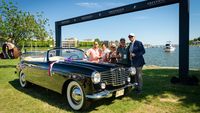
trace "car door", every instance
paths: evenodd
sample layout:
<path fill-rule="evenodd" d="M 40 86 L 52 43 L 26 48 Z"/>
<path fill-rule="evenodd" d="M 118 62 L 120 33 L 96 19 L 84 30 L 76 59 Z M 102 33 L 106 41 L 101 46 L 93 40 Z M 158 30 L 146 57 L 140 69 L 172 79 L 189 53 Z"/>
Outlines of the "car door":
<path fill-rule="evenodd" d="M 50 89 L 59 93 L 61 93 L 62 88 L 63 84 L 66 80 L 66 76 L 62 76 L 65 74 L 62 72 L 63 68 L 64 67 L 60 66 L 58 62 L 35 62 L 37 63 L 33 63 L 31 67 L 31 75 L 34 80 L 34 83 L 40 86 L 44 87 L 48 89 Z"/>
<path fill-rule="evenodd" d="M 44 80 L 44 76 L 48 76 L 48 63 L 44 62 L 30 62 L 28 63 L 27 64 L 27 69 L 28 73 L 27 80 L 31 82 L 40 86 L 41 86 L 45 87 L 45 83 L 48 81 L 45 79 Z"/>

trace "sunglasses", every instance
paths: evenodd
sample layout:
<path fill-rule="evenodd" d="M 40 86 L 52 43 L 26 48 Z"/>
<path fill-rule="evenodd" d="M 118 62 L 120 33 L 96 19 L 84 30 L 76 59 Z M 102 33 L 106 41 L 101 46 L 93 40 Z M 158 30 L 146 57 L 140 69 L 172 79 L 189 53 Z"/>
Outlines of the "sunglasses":
<path fill-rule="evenodd" d="M 132 38 L 134 36 L 129 36 L 127 37 Z"/>

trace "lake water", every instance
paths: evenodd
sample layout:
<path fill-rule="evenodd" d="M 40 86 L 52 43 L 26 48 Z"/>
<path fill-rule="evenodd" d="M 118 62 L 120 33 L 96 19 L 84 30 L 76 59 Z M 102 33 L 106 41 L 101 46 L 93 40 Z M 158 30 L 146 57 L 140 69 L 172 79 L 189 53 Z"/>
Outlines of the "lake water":
<path fill-rule="evenodd" d="M 174 67 L 178 67 L 179 65 L 179 48 L 177 47 L 175 51 L 171 52 L 164 52 L 163 48 L 145 48 L 146 52 L 144 56 L 146 64 L 147 65 L 155 65 L 159 66 Z M 189 67 L 191 68 L 200 69 L 200 47 L 190 47 L 189 50 Z"/>

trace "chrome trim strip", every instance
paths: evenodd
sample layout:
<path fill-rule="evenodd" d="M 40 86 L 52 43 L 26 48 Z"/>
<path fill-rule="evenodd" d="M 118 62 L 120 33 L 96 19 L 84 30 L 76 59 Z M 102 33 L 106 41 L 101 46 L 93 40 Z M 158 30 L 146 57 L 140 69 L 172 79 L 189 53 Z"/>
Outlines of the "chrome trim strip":
<path fill-rule="evenodd" d="M 133 83 L 132 85 L 131 83 L 123 87 L 117 89 L 111 90 L 105 90 L 101 92 L 94 94 L 90 95 L 86 95 L 87 98 L 92 99 L 98 99 L 107 98 L 111 97 L 113 92 L 118 91 L 122 89 L 124 89 L 130 87 L 134 87 L 138 84 L 137 83 Z"/>

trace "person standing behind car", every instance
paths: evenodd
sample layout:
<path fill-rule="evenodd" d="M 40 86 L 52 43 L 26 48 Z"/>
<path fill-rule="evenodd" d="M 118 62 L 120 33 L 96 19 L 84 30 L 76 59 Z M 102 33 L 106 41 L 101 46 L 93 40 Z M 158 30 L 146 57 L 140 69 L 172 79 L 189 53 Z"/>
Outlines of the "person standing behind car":
<path fill-rule="evenodd" d="M 101 55 L 103 63 L 104 62 L 108 62 L 106 56 L 107 58 L 108 53 L 109 55 L 110 50 L 107 48 L 105 43 L 102 43 L 102 54 Z"/>
<path fill-rule="evenodd" d="M 110 45 L 110 50 L 111 50 L 107 56 L 107 61 L 110 63 L 117 63 L 118 61 L 117 60 L 117 56 L 116 45 L 114 43 Z"/>
<path fill-rule="evenodd" d="M 134 33 L 130 33 L 128 37 L 130 41 L 130 43 L 127 49 L 129 50 L 128 55 L 128 59 L 130 63 L 129 65 L 134 66 L 136 69 L 135 83 L 136 82 L 139 84 L 136 86 L 136 90 L 138 94 L 140 94 L 142 90 L 143 83 L 142 76 L 142 70 L 143 66 L 145 63 L 143 56 L 145 54 L 145 50 L 143 45 L 142 42 L 141 42 L 137 40 L 136 39 L 135 35 Z"/>
<path fill-rule="evenodd" d="M 101 58 L 101 49 L 100 51 L 98 42 L 95 41 L 93 45 L 93 48 L 90 48 L 90 49 L 86 51 L 86 53 L 89 57 L 89 60 L 90 62 L 99 63 L 99 59 Z"/>
<path fill-rule="evenodd" d="M 121 38 L 120 40 L 120 44 L 118 48 L 117 49 L 117 55 L 118 63 L 123 65 L 127 65 L 127 54 L 126 43 L 125 38 Z"/>

